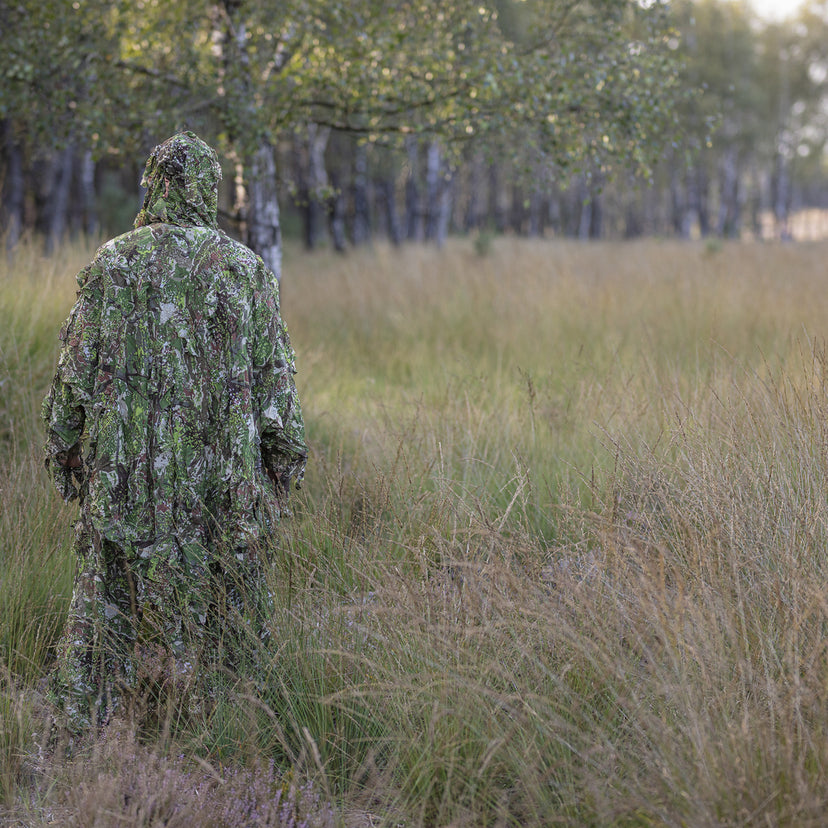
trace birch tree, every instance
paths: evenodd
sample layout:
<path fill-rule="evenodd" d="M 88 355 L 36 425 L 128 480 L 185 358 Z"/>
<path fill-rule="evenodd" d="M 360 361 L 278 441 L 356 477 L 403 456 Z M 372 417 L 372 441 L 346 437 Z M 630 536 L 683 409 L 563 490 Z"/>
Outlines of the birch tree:
<path fill-rule="evenodd" d="M 2 72 L 8 84 L 0 95 L 1 115 L 13 123 L 29 101 L 38 102 L 37 120 L 44 134 L 59 134 L 95 151 L 141 154 L 176 128 L 190 127 L 217 145 L 231 171 L 235 187 L 235 216 L 241 237 L 278 273 L 281 248 L 274 145 L 300 123 L 345 131 L 372 143 L 422 136 L 427 143 L 438 141 L 446 164 L 450 164 L 464 142 L 487 135 L 512 134 L 544 167 L 577 168 L 608 170 L 616 164 L 645 169 L 655 158 L 670 120 L 674 73 L 666 45 L 666 5 L 662 1 L 641 5 L 634 0 L 458 0 L 440 4 L 425 0 L 196 0 L 74 0 L 22 0 L 3 12 L 18 44 Z"/>

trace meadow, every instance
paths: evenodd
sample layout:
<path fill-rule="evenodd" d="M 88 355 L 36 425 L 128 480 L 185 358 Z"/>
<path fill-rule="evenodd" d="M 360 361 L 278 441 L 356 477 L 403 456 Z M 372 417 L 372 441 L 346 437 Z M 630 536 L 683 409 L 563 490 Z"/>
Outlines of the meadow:
<path fill-rule="evenodd" d="M 61 504 L 43 470 L 39 408 L 54 369 L 58 330 L 74 299 L 74 276 L 94 250 L 70 244 L 48 259 L 30 244 L 0 266 L 0 824 L 33 826 L 462 825 L 820 825 L 828 806 L 828 273 L 828 244 L 578 243 L 501 239 L 480 256 L 471 240 L 453 240 L 443 249 L 378 247 L 341 256 L 286 250 L 281 304 L 297 354 L 299 386 L 312 450 L 306 482 L 272 546 L 270 579 L 277 603 L 270 642 L 255 649 L 249 667 L 227 677 L 226 694 L 201 715 L 185 714 L 186 700 L 170 696 L 153 722 L 118 721 L 68 758 L 42 752 L 49 710 L 40 692 L 71 592 L 74 507 Z"/>

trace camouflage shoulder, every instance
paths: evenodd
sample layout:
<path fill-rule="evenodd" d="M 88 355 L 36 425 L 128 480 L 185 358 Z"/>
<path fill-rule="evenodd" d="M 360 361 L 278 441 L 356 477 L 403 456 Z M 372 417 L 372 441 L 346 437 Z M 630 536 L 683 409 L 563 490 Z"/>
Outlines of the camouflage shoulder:
<path fill-rule="evenodd" d="M 256 268 L 260 259 L 251 249 L 241 242 L 231 237 L 221 229 L 216 231 L 219 237 L 219 242 L 233 262 L 248 268 Z"/>
<path fill-rule="evenodd" d="M 116 260 L 125 244 L 136 240 L 136 236 L 141 232 L 150 228 L 141 227 L 140 231 L 132 230 L 110 239 L 98 248 L 91 262 L 76 277 L 79 287 L 83 288 L 101 277 L 108 264 Z"/>
<path fill-rule="evenodd" d="M 154 246 L 156 242 L 155 234 L 157 231 L 155 225 L 146 225 L 124 233 L 109 240 L 99 247 L 91 263 L 78 277 L 78 281 L 81 287 L 91 283 L 95 278 L 99 278 L 108 267 L 123 264 L 125 257 L 128 262 L 136 251 Z"/>
<path fill-rule="evenodd" d="M 223 231 L 219 230 L 222 246 L 227 245 L 233 261 L 247 269 L 251 274 L 255 273 L 264 281 L 278 285 L 276 278 L 264 263 L 263 259 L 250 248 L 241 242 L 230 237 Z"/>
<path fill-rule="evenodd" d="M 130 246 L 137 245 L 149 244 L 153 242 L 156 229 L 154 225 L 144 225 L 121 234 L 111 239 L 99 248 L 96 256 L 110 257 L 119 255 L 123 248 Z"/>

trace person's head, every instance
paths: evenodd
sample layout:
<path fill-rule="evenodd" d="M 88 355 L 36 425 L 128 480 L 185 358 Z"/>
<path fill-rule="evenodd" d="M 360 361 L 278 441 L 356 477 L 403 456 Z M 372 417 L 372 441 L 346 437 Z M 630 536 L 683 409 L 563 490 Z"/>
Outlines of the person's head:
<path fill-rule="evenodd" d="M 215 227 L 217 219 L 218 183 L 221 178 L 221 169 L 215 151 L 190 131 L 184 131 L 173 136 L 154 148 L 147 161 L 141 183 L 147 190 L 142 208 L 135 221 L 136 227 L 158 222 L 170 223 L 185 226 L 199 225 Z"/>

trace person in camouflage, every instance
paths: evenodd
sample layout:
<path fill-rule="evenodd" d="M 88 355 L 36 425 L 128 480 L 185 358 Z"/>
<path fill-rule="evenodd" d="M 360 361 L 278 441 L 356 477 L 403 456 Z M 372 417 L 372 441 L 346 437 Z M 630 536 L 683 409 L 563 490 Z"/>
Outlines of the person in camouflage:
<path fill-rule="evenodd" d="M 266 591 L 260 555 L 285 508 L 289 486 L 302 480 L 307 454 L 302 415 L 294 380 L 294 353 L 280 316 L 277 281 L 258 256 L 217 228 L 217 189 L 221 174 L 215 152 L 191 132 L 181 132 L 153 149 L 141 183 L 148 189 L 133 230 L 104 244 L 78 278 L 78 299 L 61 332 L 62 347 L 53 384 L 42 408 L 47 432 L 46 465 L 64 500 L 81 499 L 75 543 L 78 565 L 70 612 L 53 677 L 52 694 L 72 732 L 105 722 L 142 679 L 189 683 L 226 636 L 255 629 L 266 634 L 260 611 Z"/>

